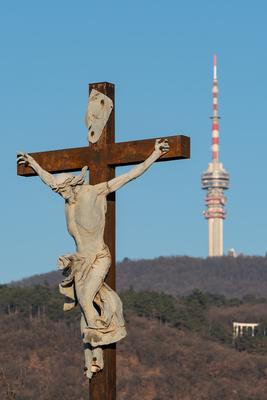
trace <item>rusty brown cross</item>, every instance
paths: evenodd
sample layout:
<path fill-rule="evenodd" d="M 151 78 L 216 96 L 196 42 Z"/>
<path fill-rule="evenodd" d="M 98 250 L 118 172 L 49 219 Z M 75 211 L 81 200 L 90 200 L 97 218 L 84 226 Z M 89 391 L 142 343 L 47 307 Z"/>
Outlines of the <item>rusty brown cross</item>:
<path fill-rule="evenodd" d="M 155 139 L 142 140 L 127 142 L 115 143 L 115 107 L 114 107 L 107 123 L 100 138 L 96 143 L 86 147 L 40 152 L 31 154 L 41 167 L 51 173 L 70 172 L 79 170 L 86 165 L 89 167 L 90 184 L 94 185 L 111 179 L 115 177 L 115 168 L 119 166 L 133 165 L 144 161 L 151 153 L 154 147 Z M 104 352 L 104 370 L 94 376 L 89 386 L 90 400 L 116 400 L 116 346 L 114 344 L 105 347 Z M 107 198 L 108 203 L 106 219 L 105 234 L 104 238 L 112 254 L 112 264 L 106 279 L 107 284 L 115 290 L 115 193 L 113 192 Z M 190 138 L 182 135 L 173 136 L 167 137 L 171 150 L 156 161 L 160 162 L 172 160 L 185 159 L 190 157 Z M 99 83 L 93 83 L 89 85 L 89 95 L 93 88 L 112 99 L 115 106 L 115 87 L 112 83 L 104 82 Z M 37 174 L 30 168 L 20 165 L 17 171 L 19 176 L 32 176 Z"/>

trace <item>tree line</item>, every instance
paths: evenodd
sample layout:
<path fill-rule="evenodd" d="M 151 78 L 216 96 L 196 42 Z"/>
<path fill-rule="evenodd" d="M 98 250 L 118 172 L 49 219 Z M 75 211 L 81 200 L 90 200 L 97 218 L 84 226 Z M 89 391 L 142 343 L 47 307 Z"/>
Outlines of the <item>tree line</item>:
<path fill-rule="evenodd" d="M 267 322 L 266 299 L 257 297 L 253 295 L 246 295 L 242 298 L 228 298 L 224 295 L 205 292 L 195 289 L 190 295 L 175 297 L 164 292 L 148 291 L 136 291 L 131 288 L 120 293 L 126 316 L 132 314 L 149 319 L 156 320 L 163 324 L 167 324 L 177 329 L 184 329 L 201 334 L 232 346 L 232 321 L 237 320 L 251 322 L 255 317 L 255 306 L 259 311 L 256 322 L 260 323 L 260 327 L 257 331 L 258 336 L 262 337 L 259 346 L 251 346 L 251 338 L 244 339 L 239 347 L 256 351 L 264 343 L 261 352 L 267 351 L 265 347 L 266 339 L 263 334 L 267 328 Z M 0 315 L 17 315 L 22 321 L 27 320 L 44 321 L 48 319 L 52 321 L 62 321 L 69 323 L 78 322 L 80 315 L 79 307 L 70 312 L 63 312 L 63 297 L 55 287 L 37 285 L 29 287 L 20 287 L 0 285 Z"/>

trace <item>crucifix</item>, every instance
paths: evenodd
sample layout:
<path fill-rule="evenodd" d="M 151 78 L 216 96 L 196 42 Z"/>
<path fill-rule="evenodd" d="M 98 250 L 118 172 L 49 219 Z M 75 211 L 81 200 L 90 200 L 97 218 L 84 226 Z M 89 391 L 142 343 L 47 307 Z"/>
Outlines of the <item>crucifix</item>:
<path fill-rule="evenodd" d="M 104 107 L 107 98 L 110 109 L 105 123 L 101 125 L 101 120 L 96 117 L 92 124 L 88 122 L 90 146 L 84 147 L 19 155 L 18 176 L 32 176 L 38 174 L 43 181 L 64 198 L 68 230 L 75 240 L 77 252 L 59 257 L 59 266 L 66 277 L 60 287 L 69 300 L 64 306 L 67 311 L 79 302 L 82 310 L 82 328 L 87 366 L 91 366 L 86 375 L 91 378 L 89 386 L 90 400 L 116 400 L 116 342 L 126 335 L 122 316 L 120 300 L 115 291 L 115 191 L 124 184 L 140 175 L 154 162 L 190 158 L 190 138 L 182 135 L 166 137 L 165 140 L 155 139 L 115 143 L 115 118 L 114 99 L 115 89 L 113 84 L 106 82 L 89 84 L 89 97 L 99 96 L 100 104 Z M 136 165 L 141 165 L 128 174 L 115 178 L 115 168 L 119 166 Z M 84 183 L 87 166 L 89 170 L 90 185 Z M 78 177 L 68 173 L 83 169 Z M 92 296 L 90 305 L 83 300 Z M 88 216 L 90 206 L 95 211 Z M 109 311 L 104 310 L 104 304 L 108 304 Z M 89 224 L 84 224 L 84 220 L 89 220 Z M 60 174 L 55 178 L 52 174 Z M 87 280 L 91 286 L 86 285 Z"/>

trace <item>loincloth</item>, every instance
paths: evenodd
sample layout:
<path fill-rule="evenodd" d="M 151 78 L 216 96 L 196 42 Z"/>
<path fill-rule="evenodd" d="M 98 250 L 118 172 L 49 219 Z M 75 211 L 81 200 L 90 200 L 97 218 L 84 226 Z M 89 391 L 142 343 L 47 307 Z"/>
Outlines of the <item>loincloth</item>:
<path fill-rule="evenodd" d="M 87 257 L 80 255 L 79 253 L 69 254 L 59 257 L 58 262 L 58 266 L 62 273 L 64 277 L 62 281 L 59 285 L 59 289 L 61 294 L 63 294 L 66 298 L 63 309 L 66 311 L 70 310 L 75 307 L 78 303 L 75 290 L 75 282 L 81 284 L 85 281 L 89 274 L 94 268 L 95 274 L 103 275 L 103 281 L 107 271 L 107 265 L 109 268 L 111 261 L 111 256 L 109 250 L 106 245 L 102 250 L 96 253 L 95 255 Z M 97 262 L 98 266 L 96 270 L 94 267 Z"/>
<path fill-rule="evenodd" d="M 73 309 L 78 303 L 75 287 L 75 284 L 81 286 L 88 277 L 89 281 L 94 275 L 102 279 L 102 283 L 93 301 L 98 307 L 100 311 L 99 316 L 96 320 L 90 321 L 89 326 L 84 326 L 83 331 L 83 337 L 84 343 L 90 343 L 93 347 L 105 345 L 116 342 L 126 336 L 125 324 L 123 316 L 122 304 L 120 299 L 116 292 L 103 282 L 111 263 L 111 258 L 109 250 L 106 245 L 103 249 L 92 257 L 84 257 L 77 253 L 63 256 L 59 258 L 59 268 L 62 270 L 65 277 L 58 287 L 60 291 L 66 298 L 63 309 L 66 311 Z"/>

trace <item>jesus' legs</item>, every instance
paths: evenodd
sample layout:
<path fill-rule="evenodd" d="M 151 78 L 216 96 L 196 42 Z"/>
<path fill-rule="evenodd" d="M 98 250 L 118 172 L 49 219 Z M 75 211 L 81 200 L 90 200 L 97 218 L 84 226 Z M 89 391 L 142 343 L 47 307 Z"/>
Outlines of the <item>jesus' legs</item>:
<path fill-rule="evenodd" d="M 86 323 L 86 327 L 97 328 L 96 321 L 99 316 L 99 314 L 94 306 L 93 302 L 96 295 L 100 288 L 103 283 L 102 277 L 98 276 L 93 276 L 89 273 L 85 283 L 84 281 L 82 285 L 76 284 L 77 299 L 82 309 Z"/>
<path fill-rule="evenodd" d="M 75 278 L 75 285 L 77 298 L 83 312 L 87 327 L 90 328 L 97 329 L 98 327 L 96 321 L 100 316 L 96 309 L 94 305 L 94 300 L 96 295 L 101 287 L 103 283 L 110 266 L 110 256 L 104 256 L 106 257 L 97 258 L 91 267 L 89 272 L 85 279 L 79 279 L 79 274 Z"/>

